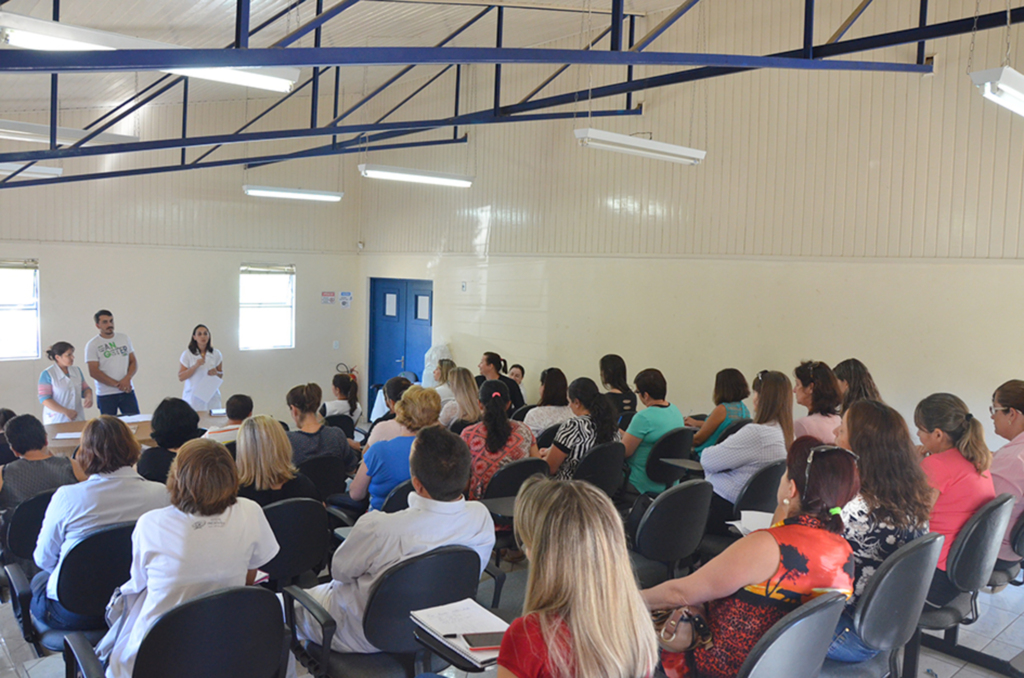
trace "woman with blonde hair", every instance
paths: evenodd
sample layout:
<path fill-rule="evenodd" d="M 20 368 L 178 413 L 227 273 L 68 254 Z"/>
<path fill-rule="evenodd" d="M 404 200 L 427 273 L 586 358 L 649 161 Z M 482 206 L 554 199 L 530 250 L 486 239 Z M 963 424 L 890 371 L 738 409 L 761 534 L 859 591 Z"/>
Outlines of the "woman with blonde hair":
<path fill-rule="evenodd" d="M 333 455 L 341 458 L 349 471 L 356 466 L 358 458 L 349 445 L 343 431 L 339 428 L 323 426 L 318 413 L 322 398 L 322 389 L 315 382 L 293 387 L 286 395 L 286 402 L 298 430 L 289 431 L 287 435 L 293 451 L 293 463 L 298 466 L 311 457 L 325 455 Z"/>
<path fill-rule="evenodd" d="M 369 495 L 370 508 L 379 510 L 392 489 L 410 478 L 409 460 L 412 444 L 418 431 L 429 426 L 436 425 L 441 407 L 440 398 L 434 389 L 414 385 L 409 387 L 395 405 L 396 420 L 403 428 L 404 432 L 395 438 L 374 443 L 367 449 L 356 475 L 349 486 L 349 498 L 358 501 L 363 500 Z"/>
<path fill-rule="evenodd" d="M 478 387 L 474 378 L 469 369 L 462 367 L 455 367 L 449 375 L 448 383 L 454 395 L 454 400 L 445 403 L 439 417 L 440 424 L 451 429 L 456 422 L 463 422 L 463 428 L 480 420 L 481 416 L 481 410 L 478 399 Z"/>
<path fill-rule="evenodd" d="M 946 567 L 949 550 L 961 528 L 981 506 L 995 498 L 993 481 L 989 469 L 993 457 L 985 442 L 983 427 L 960 398 L 950 393 L 935 393 L 922 400 L 915 409 L 914 420 L 924 457 L 921 464 L 930 485 L 937 494 L 929 519 L 929 531 L 945 535 L 937 568 L 933 577 L 927 600 L 935 606 L 944 606 L 961 593 L 947 576 Z"/>
<path fill-rule="evenodd" d="M 438 393 L 443 404 L 446 404 L 455 398 L 453 390 L 449 385 L 449 379 L 452 371 L 457 367 L 455 361 L 445 358 L 439 360 L 433 372 L 433 377 L 436 384 L 435 389 Z"/>
<path fill-rule="evenodd" d="M 257 415 L 243 421 L 237 437 L 236 458 L 239 480 L 238 496 L 250 499 L 262 506 L 290 498 L 304 498 L 321 499 L 312 481 L 297 471 L 292 462 L 292 450 L 287 436 L 279 422 L 267 415 Z"/>
<path fill-rule="evenodd" d="M 514 521 L 518 537 L 531 562 L 522 617 L 516 619 L 505 633 L 498 658 L 497 678 L 642 678 L 652 675 L 657 664 L 658 645 L 649 614 L 635 584 L 621 520 L 606 494 L 584 481 L 554 481 L 534 476 L 523 484 L 516 501 Z"/>

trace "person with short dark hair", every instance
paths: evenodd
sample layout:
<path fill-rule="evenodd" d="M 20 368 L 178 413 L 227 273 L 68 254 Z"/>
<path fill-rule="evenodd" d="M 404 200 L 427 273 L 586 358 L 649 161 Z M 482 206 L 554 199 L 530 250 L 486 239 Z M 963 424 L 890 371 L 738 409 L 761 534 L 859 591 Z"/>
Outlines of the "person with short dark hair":
<path fill-rule="evenodd" d="M 15 412 L 7 408 L 0 408 L 0 465 L 8 463 L 16 459 L 7 442 L 3 429 L 7 421 L 17 416 Z"/>
<path fill-rule="evenodd" d="M 506 360 L 494 352 L 485 352 L 478 366 L 479 373 L 475 378 L 478 388 L 487 380 L 498 380 L 503 382 L 509 390 L 512 412 L 526 405 L 523 394 L 517 383 L 507 375 L 508 371 Z"/>
<path fill-rule="evenodd" d="M 364 451 L 375 443 L 411 433 L 395 421 L 396 417 L 396 404 L 400 401 L 404 394 L 413 384 L 405 377 L 393 377 L 386 382 L 383 390 L 388 412 L 373 422 L 368 432 L 364 446 Z"/>
<path fill-rule="evenodd" d="M 796 382 L 794 389 L 797 404 L 808 408 L 808 415 L 794 421 L 794 438 L 809 435 L 831 444 L 835 439 L 835 431 L 841 421 L 839 414 L 842 400 L 839 383 L 834 373 L 826 363 L 819 361 L 803 361 L 794 371 Z"/>
<path fill-rule="evenodd" d="M 131 467 L 139 460 L 140 445 L 125 423 L 113 416 L 103 415 L 87 423 L 83 431 L 78 457 L 83 469 L 90 477 L 80 483 L 62 486 L 56 490 L 47 508 L 34 553 L 34 561 L 43 570 L 32 579 L 32 615 L 52 628 L 69 630 L 97 628 L 105 623 L 103 616 L 86 617 L 67 610 L 57 600 L 57 586 L 61 564 L 71 548 L 90 532 L 107 525 L 135 521 L 146 512 L 167 506 L 169 499 L 166 487 L 146 480 Z"/>
<path fill-rule="evenodd" d="M 5 423 L 4 432 L 17 459 L 0 467 L 0 511 L 7 512 L 26 500 L 41 492 L 85 480 L 87 476 L 77 461 L 50 454 L 46 432 L 42 423 L 31 415 L 20 415 Z"/>
<path fill-rule="evenodd" d="M 200 398 L 196 392 L 202 382 L 208 377 L 223 378 L 223 358 L 220 350 L 213 347 L 211 333 L 207 326 L 200 324 L 194 328 L 190 342 L 179 358 L 179 366 L 178 379 L 184 384 L 182 399 L 197 411 L 207 411 L 221 408 L 221 396 L 219 388 L 207 399 Z"/>
<path fill-rule="evenodd" d="M 626 431 L 622 433 L 622 441 L 626 449 L 627 462 L 631 470 L 624 497 L 617 500 L 621 505 L 631 503 L 630 498 L 645 492 L 653 492 L 658 493 L 666 489 L 666 485 L 652 481 L 648 476 L 646 470 L 647 461 L 654 444 L 669 431 L 684 426 L 684 417 L 676 406 L 667 401 L 667 383 L 662 373 L 653 367 L 638 372 L 634 379 L 637 394 L 640 401 L 645 407 L 633 417 Z"/>
<path fill-rule="evenodd" d="M 142 454 L 137 467 L 138 473 L 148 480 L 162 484 L 166 482 L 170 467 L 179 448 L 188 441 L 202 436 L 204 432 L 199 426 L 199 416 L 188 403 L 181 399 L 170 397 L 164 399 L 155 409 L 151 423 L 151 436 L 158 446 L 146 449 Z"/>
<path fill-rule="evenodd" d="M 137 372 L 138 366 L 132 343 L 128 335 L 114 332 L 114 319 L 110 310 L 102 309 L 94 314 L 94 320 L 99 333 L 87 342 L 85 350 L 87 363 L 90 375 L 96 382 L 97 405 L 101 414 L 118 415 L 139 415 L 139 407 L 132 379 Z"/>
<path fill-rule="evenodd" d="M 82 421 L 85 417 L 84 410 L 93 404 L 93 394 L 81 369 L 74 366 L 74 346 L 64 341 L 55 342 L 46 352 L 46 356 L 55 363 L 42 371 L 38 381 L 38 396 L 43 408 L 43 424 L 66 423 L 72 421 Z"/>
<path fill-rule="evenodd" d="M 206 431 L 203 437 L 224 444 L 236 441 L 239 429 L 244 421 L 252 415 L 254 404 L 252 398 L 243 394 L 235 394 L 227 399 L 225 410 L 228 421 L 226 425 L 218 427 L 212 427 Z"/>
<path fill-rule="evenodd" d="M 483 504 L 463 500 L 462 492 L 470 478 L 471 466 L 469 449 L 459 437 L 439 426 L 428 426 L 417 433 L 409 463 L 414 492 L 409 493 L 409 508 L 395 513 L 371 512 L 360 518 L 333 557 L 331 569 L 332 581 L 305 591 L 329 612 L 338 625 L 330 646 L 337 652 L 373 653 L 380 651 L 366 639 L 363 630 L 363 616 L 373 585 L 387 569 L 410 558 L 444 546 L 459 545 L 473 549 L 479 555 L 481 574 L 486 565 L 495 542 L 493 520 Z M 322 643 L 320 627 L 300 606 L 296 608 L 296 620 L 299 639 Z"/>
<path fill-rule="evenodd" d="M 540 377 L 540 399 L 537 405 L 529 410 L 522 421 L 533 431 L 534 435 L 538 435 L 548 428 L 562 424 L 574 415 L 569 407 L 568 390 L 568 381 L 563 371 L 555 366 L 542 371 Z"/>
<path fill-rule="evenodd" d="M 523 380 L 525 377 L 525 368 L 519 364 L 512 364 L 509 369 L 509 378 L 516 382 L 523 397 L 524 403 L 526 400 L 526 396 L 523 384 Z"/>
<path fill-rule="evenodd" d="M 319 419 L 318 412 L 321 403 L 322 391 L 318 384 L 312 383 L 293 387 L 285 397 L 297 429 L 287 433 L 293 452 L 293 463 L 298 466 L 311 457 L 327 455 L 336 456 L 343 461 L 347 470 L 353 471 L 358 463 L 358 457 L 350 447 L 343 431 L 339 428 L 324 426 Z"/>
<path fill-rule="evenodd" d="M 700 429 L 693 435 L 694 454 L 699 458 L 704 449 L 717 443 L 725 429 L 738 420 L 750 418 L 750 413 L 743 401 L 751 394 L 745 378 L 739 370 L 728 368 L 717 372 L 713 396 L 714 408 L 704 421 L 689 417 L 685 419 L 685 425 Z"/>
<path fill-rule="evenodd" d="M 104 639 L 113 643 L 107 675 L 112 678 L 130 678 L 138 650 L 145 635 L 159 618 L 174 607 L 200 596 L 221 589 L 253 584 L 258 569 L 277 555 L 280 547 L 260 506 L 252 501 L 236 496 L 239 481 L 234 462 L 224 446 L 211 440 L 196 439 L 183 444 L 176 457 L 167 482 L 172 505 L 148 513 L 139 518 L 133 536 L 131 578 L 119 588 L 126 603 L 125 620 L 115 638 Z"/>

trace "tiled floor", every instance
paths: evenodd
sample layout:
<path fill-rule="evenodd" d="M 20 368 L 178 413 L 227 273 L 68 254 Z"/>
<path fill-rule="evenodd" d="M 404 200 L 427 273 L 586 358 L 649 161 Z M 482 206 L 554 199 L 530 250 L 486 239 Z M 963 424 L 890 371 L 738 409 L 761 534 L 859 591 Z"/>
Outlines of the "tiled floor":
<path fill-rule="evenodd" d="M 960 637 L 962 644 L 1002 658 L 1011 658 L 1024 650 L 1024 587 L 1009 587 L 997 595 L 982 594 L 980 599 L 981 617 L 977 623 L 961 630 Z M 0 678 L 61 678 L 65 675 L 62 656 L 56 655 L 40 659 L 36 657 L 31 647 L 23 640 L 9 604 L 3 604 L 0 610 Z M 990 671 L 932 651 L 923 649 L 918 678 L 992 678 L 1000 675 Z M 452 678 L 464 678 L 467 674 L 451 669 L 443 673 Z M 493 670 L 474 676 L 493 678 L 497 671 Z M 299 676 L 308 675 L 300 668 Z"/>

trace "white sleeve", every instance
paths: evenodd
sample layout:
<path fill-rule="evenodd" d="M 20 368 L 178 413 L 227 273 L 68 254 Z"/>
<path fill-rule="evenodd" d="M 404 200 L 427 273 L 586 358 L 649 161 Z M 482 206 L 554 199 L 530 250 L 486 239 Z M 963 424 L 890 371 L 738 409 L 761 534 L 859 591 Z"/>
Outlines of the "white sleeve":
<path fill-rule="evenodd" d="M 99 362 L 98 342 L 93 339 L 88 342 L 86 346 L 86 362 Z"/>
<path fill-rule="evenodd" d="M 721 472 L 737 468 L 753 460 L 751 452 L 761 445 L 760 436 L 760 425 L 754 424 L 748 424 L 723 442 L 707 448 L 702 452 L 700 462 L 705 471 L 716 472 Z"/>
<path fill-rule="evenodd" d="M 274 558 L 279 551 L 280 547 L 261 507 L 253 502 L 249 502 L 253 505 L 248 509 L 249 513 L 248 520 L 252 520 L 255 524 L 255 538 L 253 552 L 249 562 L 249 569 L 255 569 L 264 565 Z M 239 503 L 248 500 L 239 499 Z"/>
<path fill-rule="evenodd" d="M 126 343 L 129 353 L 134 353 L 134 350 L 133 345 L 130 338 L 126 334 L 125 337 Z"/>
<path fill-rule="evenodd" d="M 382 551 L 383 544 L 375 536 L 373 527 L 376 521 L 372 520 L 372 514 L 368 514 L 357 521 L 348 537 L 336 550 L 332 560 L 331 572 L 333 580 L 348 584 L 354 583 L 359 577 L 371 571 L 374 561 L 374 557 Z"/>
<path fill-rule="evenodd" d="M 188 368 L 192 367 L 191 357 L 194 355 L 186 348 L 181 355 L 179 360 L 181 364 Z"/>

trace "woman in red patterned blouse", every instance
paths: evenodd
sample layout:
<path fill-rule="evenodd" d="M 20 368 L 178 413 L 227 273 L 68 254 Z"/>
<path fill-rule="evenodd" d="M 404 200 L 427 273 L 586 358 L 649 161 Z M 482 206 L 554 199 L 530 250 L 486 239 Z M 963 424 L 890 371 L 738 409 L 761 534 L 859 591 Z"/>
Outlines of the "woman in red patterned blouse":
<path fill-rule="evenodd" d="M 509 420 L 508 413 L 510 399 L 508 387 L 499 380 L 487 380 L 479 388 L 479 400 L 483 412 L 482 421 L 464 429 L 460 435 L 468 444 L 472 458 L 472 473 L 469 486 L 468 498 L 473 501 L 482 498 L 491 478 L 497 470 L 510 462 L 530 456 L 538 456 L 539 452 L 531 429 L 521 422 Z"/>
<path fill-rule="evenodd" d="M 777 621 L 803 603 L 830 590 L 852 595 L 855 563 L 851 549 L 842 535 L 841 508 L 859 493 L 859 479 L 855 454 L 839 447 L 822 445 L 816 438 L 803 437 L 795 440 L 787 456 L 787 471 L 780 482 L 778 507 L 771 528 L 754 532 L 730 546 L 726 551 L 690 576 L 668 581 L 642 593 L 651 610 L 686 607 L 689 613 L 705 617 L 712 632 L 713 644 L 683 653 L 662 653 L 662 667 L 669 678 L 696 674 L 708 678 L 725 678 L 736 675 L 753 646 Z M 683 644 L 693 637 L 692 626 L 683 619 L 675 631 Z"/>
<path fill-rule="evenodd" d="M 556 481 L 534 477 L 525 482 L 517 497 L 514 519 L 516 531 L 531 562 L 522 617 L 515 620 L 504 634 L 497 662 L 497 678 L 648 678 L 657 665 L 657 641 L 646 607 L 636 587 L 621 520 L 608 497 L 599 489 L 583 481 Z"/>

